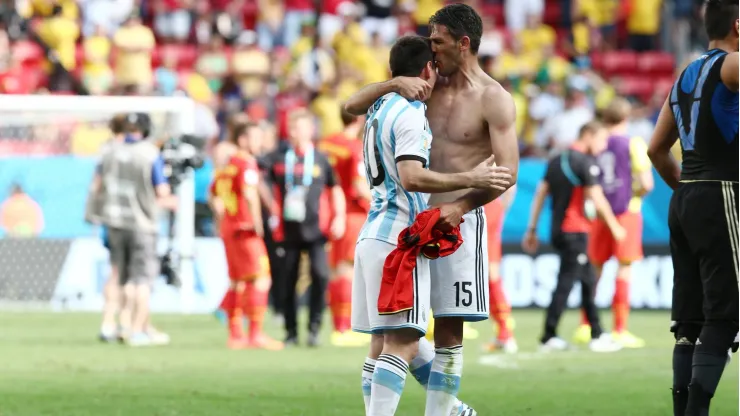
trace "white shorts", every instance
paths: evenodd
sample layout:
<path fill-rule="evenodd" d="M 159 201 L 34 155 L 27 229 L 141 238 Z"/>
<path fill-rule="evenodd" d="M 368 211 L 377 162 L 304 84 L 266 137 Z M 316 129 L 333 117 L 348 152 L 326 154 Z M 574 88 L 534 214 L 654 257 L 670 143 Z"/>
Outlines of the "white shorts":
<path fill-rule="evenodd" d="M 373 239 L 364 239 L 358 243 L 355 251 L 354 276 L 352 291 L 352 311 L 351 324 L 354 331 L 363 333 L 380 334 L 387 330 L 406 328 L 412 328 L 418 330 L 422 335 L 426 333 L 430 311 L 430 296 L 429 259 L 422 256 L 417 257 L 417 261 L 414 278 L 414 306 L 411 310 L 389 315 L 379 315 L 377 305 L 385 260 L 389 253 L 394 250 L 395 246 L 389 243 Z"/>
<path fill-rule="evenodd" d="M 466 321 L 474 322 L 489 319 L 489 299 L 487 247 L 486 219 L 482 208 L 478 208 L 463 215 L 464 222 L 460 224 L 460 230 L 464 242 L 453 255 L 430 261 L 431 285 L 431 306 L 435 318 L 444 317 L 461 317 Z"/>

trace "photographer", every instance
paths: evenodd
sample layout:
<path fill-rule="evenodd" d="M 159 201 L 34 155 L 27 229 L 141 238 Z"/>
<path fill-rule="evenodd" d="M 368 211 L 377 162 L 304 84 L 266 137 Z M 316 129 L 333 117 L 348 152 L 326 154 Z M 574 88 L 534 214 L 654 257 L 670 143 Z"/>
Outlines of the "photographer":
<path fill-rule="evenodd" d="M 93 197 L 100 199 L 99 217 L 102 225 L 108 227 L 112 261 L 117 267 L 124 295 L 124 302 L 120 315 L 121 337 L 129 346 L 160 345 L 169 343 L 169 336 L 155 330 L 149 323 L 149 303 L 152 282 L 159 275 L 160 266 L 157 254 L 157 233 L 159 217 L 159 207 L 175 210 L 177 201 L 164 174 L 164 162 L 156 145 L 147 139 L 151 122 L 146 114 L 133 114 L 128 117 L 126 125 L 126 135 L 123 142 L 112 142 L 104 151 L 98 171 L 93 181 L 92 190 Z"/>

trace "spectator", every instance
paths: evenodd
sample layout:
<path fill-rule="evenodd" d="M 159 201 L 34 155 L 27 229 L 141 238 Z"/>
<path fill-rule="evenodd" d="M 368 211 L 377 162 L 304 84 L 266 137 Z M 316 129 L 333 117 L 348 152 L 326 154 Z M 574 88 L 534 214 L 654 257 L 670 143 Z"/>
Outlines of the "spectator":
<path fill-rule="evenodd" d="M 483 32 L 479 49 L 478 54 L 482 57 L 488 56 L 495 57 L 499 56 L 501 54 L 504 47 L 504 37 L 500 30 L 496 28 L 495 18 L 492 16 L 483 16 Z"/>
<path fill-rule="evenodd" d="M 358 13 L 355 3 L 345 0 L 323 0 L 322 12 L 319 21 L 319 33 L 321 41 L 331 43 L 336 33 L 342 30 L 349 20 L 353 19 Z"/>
<path fill-rule="evenodd" d="M 317 92 L 322 85 L 335 82 L 336 76 L 336 65 L 331 52 L 325 48 L 321 47 L 317 47 L 299 58 L 296 69 L 301 78 L 302 83 L 312 91 Z"/>
<path fill-rule="evenodd" d="M 312 116 L 308 111 L 294 111 L 290 116 L 290 146 L 287 152 L 275 152 L 268 156 L 267 169 L 269 179 L 277 193 L 275 197 L 280 207 L 280 224 L 274 232 L 276 241 L 282 241 L 285 249 L 285 264 L 284 273 L 287 280 L 285 287 L 284 308 L 287 345 L 297 345 L 297 309 L 296 286 L 299 275 L 299 264 L 302 252 L 306 251 L 310 261 L 310 274 L 311 278 L 308 346 L 317 346 L 323 312 L 325 291 L 329 276 L 327 253 L 324 247 L 329 233 L 334 240 L 344 235 L 345 213 L 345 198 L 326 156 L 314 150 L 312 140 L 315 133 Z M 324 196 L 330 190 L 332 206 L 322 206 L 327 202 Z M 334 218 L 328 223 L 327 212 L 334 212 Z"/>
<path fill-rule="evenodd" d="M 502 82 L 502 86 L 506 91 L 510 93 L 515 105 L 516 112 L 515 127 L 518 139 L 522 141 L 526 127 L 528 102 L 526 96 L 515 86 L 514 79 L 507 77 Z"/>
<path fill-rule="evenodd" d="M 5 71 L 10 65 L 11 61 L 11 57 L 10 38 L 7 30 L 0 26 L 0 72 Z"/>
<path fill-rule="evenodd" d="M 539 130 L 543 122 L 560 113 L 564 110 L 563 90 L 562 83 L 550 79 L 546 84 L 543 90 L 532 99 L 529 108 L 529 116 Z"/>
<path fill-rule="evenodd" d="M 618 13 L 620 9 L 619 4 L 619 0 L 578 0 L 577 13 L 588 16 L 589 21 L 593 23 L 598 30 L 601 38 L 600 47 L 608 49 L 616 49 L 617 45 L 617 24 Z"/>
<path fill-rule="evenodd" d="M 413 0 L 409 0 L 402 7 L 407 7 L 408 8 L 413 7 L 413 14 L 412 12 L 413 19 L 416 25 L 416 30 L 419 35 L 424 36 L 430 36 L 429 20 L 433 14 L 444 6 L 444 1 L 440 0 L 417 0 L 414 8 L 413 5 Z"/>
<path fill-rule="evenodd" d="M 582 85 L 571 85 L 566 93 L 565 108 L 563 112 L 552 116 L 547 119 L 544 124 L 537 139 L 537 145 L 541 148 L 549 150 L 551 153 L 568 148 L 577 139 L 580 128 L 594 118 L 594 114 L 588 103 L 588 99 Z"/>
<path fill-rule="evenodd" d="M 44 225 L 44 217 L 42 209 L 36 201 L 27 194 L 24 191 L 20 185 L 14 185 L 11 190 L 10 196 L 0 205 L 0 232 L 4 232 L 6 236 L 14 238 L 22 238 L 37 237 L 43 231 Z"/>
<path fill-rule="evenodd" d="M 285 18 L 283 24 L 283 30 L 284 36 L 283 41 L 286 46 L 292 46 L 297 42 L 301 35 L 302 26 L 308 21 L 315 21 L 316 17 L 313 8 L 313 0 L 285 0 Z"/>
<path fill-rule="evenodd" d="M 177 71 L 178 58 L 175 51 L 170 49 L 163 50 L 162 65 L 155 70 L 154 77 L 157 90 L 161 95 L 170 96 L 174 94 L 179 84 L 179 77 Z"/>
<path fill-rule="evenodd" d="M 229 71 L 229 61 L 223 47 L 224 40 L 218 36 L 213 36 L 210 41 L 207 47 L 202 48 L 195 65 L 195 69 L 206 78 L 211 91 L 219 91 L 221 84 L 221 79 Z"/>
<path fill-rule="evenodd" d="M 83 32 L 84 36 L 91 36 L 95 34 L 98 27 L 103 27 L 106 35 L 111 36 L 116 33 L 123 21 L 134 12 L 134 0 L 80 0 L 80 4 L 83 9 Z"/>
<path fill-rule="evenodd" d="M 271 64 L 270 58 L 266 52 L 258 47 L 257 43 L 257 34 L 253 31 L 244 31 L 239 37 L 236 42 L 236 49 L 233 54 L 231 63 L 233 71 L 239 83 L 243 97 L 248 100 L 256 97 L 263 91 L 265 83 L 269 77 Z"/>
<path fill-rule="evenodd" d="M 504 0 L 504 7 L 506 23 L 508 30 L 514 35 L 525 28 L 528 16 L 533 15 L 541 16 L 544 11 L 544 0 Z"/>
<path fill-rule="evenodd" d="M 190 0 L 153 0 L 154 24 L 155 33 L 166 42 L 184 42 L 189 38 L 192 21 Z"/>
<path fill-rule="evenodd" d="M 196 0 L 195 10 L 197 18 L 193 26 L 195 40 L 198 45 L 204 45 L 209 43 L 213 35 L 214 29 L 213 25 L 214 16 L 211 10 L 208 0 Z"/>
<path fill-rule="evenodd" d="M 508 77 L 531 77 L 535 74 L 539 64 L 539 57 L 535 54 L 528 54 L 524 52 L 520 37 L 512 37 L 510 50 L 504 52 L 496 59 L 494 73 L 494 78 L 501 79 Z"/>
<path fill-rule="evenodd" d="M 283 1 L 279 0 L 259 0 L 258 4 L 259 10 L 259 16 L 256 28 L 258 36 L 258 44 L 263 51 L 270 52 L 276 46 L 281 46 L 285 45 L 283 37 L 284 26 L 283 25 L 283 18 L 285 13 L 284 8 Z"/>
<path fill-rule="evenodd" d="M 382 65 L 386 73 L 387 73 L 389 69 L 390 47 L 385 43 L 379 33 L 376 32 L 372 34 L 370 42 L 370 49 L 373 55 L 374 61 Z"/>
<path fill-rule="evenodd" d="M 278 132 L 278 137 L 282 140 L 287 138 L 288 130 L 288 115 L 294 111 L 308 106 L 307 96 L 305 88 L 302 84 L 298 75 L 294 73 L 288 75 L 285 81 L 285 85 L 283 89 L 275 98 L 276 121 Z"/>
<path fill-rule="evenodd" d="M 384 41 L 390 44 L 398 37 L 398 21 L 392 13 L 394 1 L 390 0 L 361 0 L 367 10 L 365 16 L 362 20 L 361 24 L 366 33 L 372 33 L 376 32 L 380 33 Z"/>
<path fill-rule="evenodd" d="M 102 95 L 108 92 L 113 84 L 113 74 L 109 62 L 111 44 L 103 26 L 98 26 L 96 32 L 93 36 L 86 37 L 83 43 L 83 47 L 85 63 L 83 70 L 83 84 L 92 95 Z"/>
<path fill-rule="evenodd" d="M 555 46 L 556 36 L 554 29 L 541 21 L 541 15 L 532 13 L 527 16 L 527 22 L 525 28 L 517 35 L 521 40 L 521 42 L 524 53 L 538 53 L 544 48 L 549 47 L 551 48 Z"/>
<path fill-rule="evenodd" d="M 141 94 L 151 91 L 153 84 L 153 74 L 151 66 L 151 55 L 155 45 L 155 40 L 151 29 L 143 25 L 138 14 L 132 14 L 126 20 L 123 25 L 116 33 L 113 39 L 113 43 L 116 49 L 115 74 L 115 80 L 120 85 L 134 85 Z"/>
<path fill-rule="evenodd" d="M 655 49 L 657 36 L 660 30 L 660 18 L 662 6 L 662 0 L 631 0 L 631 6 L 627 21 L 627 28 L 629 35 L 629 47 L 638 52 L 643 52 Z"/>
<path fill-rule="evenodd" d="M 79 27 L 76 21 L 64 15 L 62 6 L 56 4 L 52 9 L 51 16 L 44 20 L 40 25 L 38 29 L 39 38 L 50 48 L 50 63 L 51 61 L 49 85 L 51 90 L 71 90 L 71 78 L 69 72 L 76 68 L 76 42 L 80 34 Z"/>
<path fill-rule="evenodd" d="M 574 61 L 588 56 L 592 48 L 597 45 L 600 39 L 600 35 L 592 19 L 586 14 L 577 12 L 573 19 L 570 36 L 564 40 L 564 48 L 569 57 Z"/>
<path fill-rule="evenodd" d="M 229 43 L 229 44 L 233 42 L 245 28 L 244 21 L 248 12 L 246 0 L 236 0 L 230 2 L 226 5 L 225 10 L 216 14 L 214 22 L 215 30 L 214 34 L 219 35 Z"/>
<path fill-rule="evenodd" d="M 315 22 L 312 20 L 308 20 L 301 23 L 299 36 L 294 43 L 289 44 L 291 55 L 293 60 L 297 60 L 304 55 L 308 53 L 313 49 L 316 32 Z"/>
<path fill-rule="evenodd" d="M 553 80 L 559 82 L 563 81 L 572 71 L 572 66 L 566 59 L 556 54 L 553 44 L 547 46 L 543 46 L 541 50 L 541 61 L 539 71 L 536 77 L 536 82 L 541 82 L 541 80 Z"/>
<path fill-rule="evenodd" d="M 636 101 L 632 107 L 632 113 L 628 125 L 628 135 L 631 137 L 639 137 L 644 139 L 648 144 L 656 125 L 650 120 L 651 110 L 644 102 Z"/>
<path fill-rule="evenodd" d="M 310 105 L 310 109 L 319 118 L 320 134 L 320 138 L 328 137 L 343 130 L 344 125 L 341 116 L 341 103 L 338 97 L 338 87 L 336 83 L 331 85 L 325 85 L 319 95 L 314 99 Z"/>

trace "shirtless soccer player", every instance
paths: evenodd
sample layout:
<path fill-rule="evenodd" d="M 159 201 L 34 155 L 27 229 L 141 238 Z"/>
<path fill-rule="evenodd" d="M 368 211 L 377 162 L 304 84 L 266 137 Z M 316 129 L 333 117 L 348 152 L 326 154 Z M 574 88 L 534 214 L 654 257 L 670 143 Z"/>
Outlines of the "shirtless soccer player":
<path fill-rule="evenodd" d="M 435 139 L 430 153 L 430 165 L 443 174 L 468 171 L 494 154 L 497 165 L 509 168 L 512 178 L 505 189 L 467 190 L 432 194 L 430 203 L 441 208 L 440 227 L 449 228 L 459 225 L 465 243 L 453 255 L 430 262 L 431 282 L 431 306 L 434 312 L 436 354 L 428 389 L 436 393 L 427 395 L 427 408 L 436 407 L 445 410 L 437 414 L 448 414 L 455 404 L 462 371 L 463 321 L 485 321 L 489 314 L 486 256 L 487 251 L 486 226 L 482 207 L 499 196 L 515 183 L 519 158 L 515 124 L 515 106 L 510 95 L 481 69 L 476 56 L 482 33 L 481 17 L 470 7 L 463 4 L 452 4 L 441 9 L 429 19 L 432 28 L 431 41 L 439 78 L 434 86 L 417 77 L 397 77 L 387 82 L 369 85 L 350 98 L 346 105 L 347 110 L 357 114 L 363 113 L 381 96 L 394 92 L 413 100 L 427 99 L 427 117 Z"/>
<path fill-rule="evenodd" d="M 395 414 L 409 368 L 417 380 L 428 389 L 425 416 L 475 415 L 474 411 L 459 403 L 450 389 L 458 385 L 461 362 L 451 362 L 452 350 L 437 351 L 437 356 L 443 356 L 445 362 L 437 362 L 429 342 L 423 336 L 427 327 L 431 302 L 430 291 L 434 284 L 430 277 L 430 261 L 421 255 L 417 257 L 414 272 L 414 308 L 395 314 L 379 314 L 377 305 L 385 258 L 395 249 L 399 233 L 413 223 L 417 213 L 426 210 L 428 193 L 458 190 L 472 187 L 484 189 L 505 189 L 511 179 L 507 168 L 490 166 L 494 157 L 484 160 L 465 173 L 440 174 L 429 170 L 429 156 L 432 138 L 423 103 L 406 99 L 393 91 L 380 97 L 368 111 L 368 119 L 365 126 L 364 153 L 367 180 L 371 187 L 372 197 L 371 210 L 359 236 L 356 250 L 352 305 L 352 327 L 354 331 L 372 334 L 370 352 L 363 367 L 362 380 L 367 415 L 390 416 Z M 393 76 L 417 76 L 434 84 L 436 76 L 432 62 L 433 56 L 427 39 L 415 35 L 399 39 L 390 52 L 390 66 Z M 467 240 L 458 251 L 479 249 L 475 240 Z"/>

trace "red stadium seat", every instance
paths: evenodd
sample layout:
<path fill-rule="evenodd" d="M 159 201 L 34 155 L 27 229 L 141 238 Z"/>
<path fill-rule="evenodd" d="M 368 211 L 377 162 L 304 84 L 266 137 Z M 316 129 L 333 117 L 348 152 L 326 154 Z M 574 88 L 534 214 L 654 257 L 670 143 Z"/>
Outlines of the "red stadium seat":
<path fill-rule="evenodd" d="M 179 69 L 178 72 L 178 87 L 184 89 L 187 85 L 188 80 L 192 73 L 193 73 L 192 70 L 188 69 Z"/>
<path fill-rule="evenodd" d="M 599 52 L 593 52 L 590 54 L 591 66 L 595 71 L 600 72 L 603 68 L 603 54 Z"/>
<path fill-rule="evenodd" d="M 602 70 L 607 76 L 616 75 L 634 75 L 637 69 L 637 53 L 630 51 L 615 51 L 609 52 L 603 54 L 601 65 L 602 66 Z"/>
<path fill-rule="evenodd" d="M 177 60 L 177 69 L 192 69 L 197 58 L 197 48 L 193 45 L 181 45 L 171 44 L 169 45 L 162 45 L 156 47 L 152 55 L 152 66 L 155 68 L 160 66 L 166 55 L 170 53 L 174 54 Z"/>
<path fill-rule="evenodd" d="M 494 17 L 497 25 L 498 26 L 505 24 L 505 18 L 503 6 L 501 3 L 493 2 L 484 2 L 480 5 L 482 14 Z"/>
<path fill-rule="evenodd" d="M 17 41 L 13 46 L 13 53 L 16 58 L 23 64 L 34 64 L 40 62 L 44 56 L 43 51 L 41 47 L 35 43 L 30 41 Z"/>
<path fill-rule="evenodd" d="M 664 76 L 657 78 L 653 78 L 654 92 L 664 98 L 668 96 L 672 87 L 674 83 L 674 79 L 672 75 L 670 76 Z"/>
<path fill-rule="evenodd" d="M 673 73 L 675 69 L 675 57 L 670 53 L 654 51 L 656 52 L 646 52 L 639 55 L 637 63 L 638 72 L 656 74 L 663 74 L 668 75 Z"/>
<path fill-rule="evenodd" d="M 646 103 L 651 98 L 655 90 L 652 80 L 648 77 L 640 76 L 625 76 L 623 77 L 619 77 L 612 79 L 612 83 L 616 86 L 617 91 L 620 95 L 637 97 Z"/>
<path fill-rule="evenodd" d="M 85 55 L 83 46 L 82 44 L 78 44 L 77 46 L 76 44 L 75 56 L 77 67 L 79 67 L 84 64 L 85 59 Z"/>

